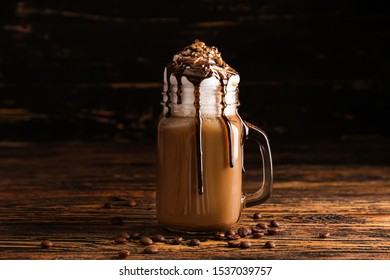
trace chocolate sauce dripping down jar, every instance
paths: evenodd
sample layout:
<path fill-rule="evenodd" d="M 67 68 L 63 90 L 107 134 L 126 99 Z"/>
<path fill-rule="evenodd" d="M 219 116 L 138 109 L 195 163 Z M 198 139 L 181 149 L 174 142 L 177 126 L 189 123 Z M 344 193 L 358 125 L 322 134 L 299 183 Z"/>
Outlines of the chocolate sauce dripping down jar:
<path fill-rule="evenodd" d="M 227 229 L 239 221 L 243 208 L 258 205 L 266 201 L 271 196 L 273 176 L 271 153 L 267 135 L 259 128 L 242 120 L 238 113 L 239 100 L 238 93 L 239 74 L 224 62 L 216 48 L 207 46 L 202 42 L 196 40 L 194 43 L 175 55 L 173 61 L 165 67 L 161 104 L 163 108 L 158 125 L 156 202 L 158 223 L 171 230 L 189 233 L 204 233 Z M 263 179 L 255 193 L 243 194 L 242 183 L 244 141 L 251 138 L 258 143 L 263 167 Z"/>

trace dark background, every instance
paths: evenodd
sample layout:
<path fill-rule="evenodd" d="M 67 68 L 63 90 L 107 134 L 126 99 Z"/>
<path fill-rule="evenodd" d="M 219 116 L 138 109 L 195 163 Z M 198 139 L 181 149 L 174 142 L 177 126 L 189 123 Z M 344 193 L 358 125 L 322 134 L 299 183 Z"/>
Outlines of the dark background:
<path fill-rule="evenodd" d="M 282 143 L 324 140 L 362 139 L 369 141 L 388 139 L 389 134 L 390 22 L 390 10 L 380 1 L 360 1 L 264 0 L 186 1 L 72 0 L 7 0 L 0 3 L 0 141 L 31 141 L 106 140 L 144 142 L 154 142 L 156 137 L 156 121 L 161 109 L 159 104 L 163 69 L 175 53 L 197 38 L 219 48 L 224 59 L 241 74 L 240 92 L 241 106 L 240 111 L 243 118 L 262 127 L 274 142 Z"/>

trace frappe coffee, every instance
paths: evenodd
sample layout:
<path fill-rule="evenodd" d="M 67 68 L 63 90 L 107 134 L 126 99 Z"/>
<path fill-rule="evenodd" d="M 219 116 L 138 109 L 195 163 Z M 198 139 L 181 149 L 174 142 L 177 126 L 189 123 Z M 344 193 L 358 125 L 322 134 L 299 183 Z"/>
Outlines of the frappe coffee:
<path fill-rule="evenodd" d="M 163 111 L 158 124 L 157 187 L 156 192 L 157 218 L 159 223 L 168 229 L 189 232 L 206 232 L 227 229 L 239 220 L 242 208 L 246 200 L 242 193 L 243 143 L 251 134 L 257 135 L 252 126 L 243 121 L 236 110 L 239 104 L 238 95 L 239 74 L 225 62 L 217 48 L 208 46 L 202 42 L 197 40 L 175 55 L 172 62 L 165 66 L 163 96 L 162 101 Z M 262 191 L 262 200 L 269 196 L 272 180 L 267 179 L 268 186 L 266 192 Z M 269 157 L 266 162 L 270 163 L 269 146 L 264 156 Z M 272 165 L 266 164 L 270 167 L 272 177 Z M 258 197 L 252 200 L 260 201 Z"/>

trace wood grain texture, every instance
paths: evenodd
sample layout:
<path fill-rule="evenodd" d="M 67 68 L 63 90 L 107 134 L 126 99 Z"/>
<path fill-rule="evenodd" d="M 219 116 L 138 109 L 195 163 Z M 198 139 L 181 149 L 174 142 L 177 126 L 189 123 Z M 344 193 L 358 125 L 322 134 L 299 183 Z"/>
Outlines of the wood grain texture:
<path fill-rule="evenodd" d="M 33 140 L 126 139 L 139 140 L 155 131 L 154 118 L 162 111 L 159 105 L 163 69 L 175 53 L 198 38 L 219 48 L 225 60 L 240 73 L 241 112 L 246 119 L 261 125 L 270 135 L 284 139 L 321 138 L 339 139 L 345 135 L 365 134 L 390 136 L 380 120 L 389 119 L 389 74 L 390 11 L 379 1 L 352 1 L 348 0 L 315 2 L 309 0 L 287 1 L 218 0 L 186 1 L 174 0 L 161 2 L 116 0 L 99 3 L 90 0 L 66 1 L 9 0 L 1 2 L 0 35 L 0 125 L 3 140 Z"/>
<path fill-rule="evenodd" d="M 1 142 L 0 150 L 0 259 L 117 259 L 119 250 L 126 249 L 131 252 L 129 259 L 390 259 L 390 171 L 388 143 L 377 144 L 374 148 L 346 143 L 346 147 L 324 143 L 308 146 L 292 146 L 274 147 L 275 179 L 274 192 L 270 200 L 261 206 L 244 209 L 241 220 L 236 227 L 249 226 L 275 219 L 281 223 L 279 234 L 256 239 L 246 237 L 253 245 L 248 249 L 228 248 L 226 240 L 215 240 L 213 235 L 194 236 L 202 241 L 200 247 L 191 247 L 186 243 L 192 236 L 169 232 L 158 226 L 155 217 L 155 148 L 149 145 L 132 145 L 124 143 L 41 143 Z M 148 255 L 143 253 L 144 246 L 137 240 L 131 240 L 125 244 L 115 244 L 114 238 L 123 231 L 136 232 L 146 236 L 163 234 L 167 241 L 181 235 L 185 241 L 182 245 L 172 245 L 168 243 L 155 243 L 159 250 L 158 254 Z M 251 188 L 257 183 L 257 157 L 249 150 L 247 154 L 247 172 L 244 177 L 245 188 Z M 55 244 L 47 249 L 40 248 L 40 241 L 48 238 Z M 123 225 L 113 225 L 110 220 L 115 217 L 123 217 Z M 267 240 L 275 241 L 276 247 L 268 250 L 263 246 Z M 318 238 L 319 233 L 329 230 L 330 236 L 326 238 Z M 255 212 L 261 212 L 262 218 L 258 220 L 252 218 Z M 136 200 L 137 206 L 129 206 L 129 200 Z"/>

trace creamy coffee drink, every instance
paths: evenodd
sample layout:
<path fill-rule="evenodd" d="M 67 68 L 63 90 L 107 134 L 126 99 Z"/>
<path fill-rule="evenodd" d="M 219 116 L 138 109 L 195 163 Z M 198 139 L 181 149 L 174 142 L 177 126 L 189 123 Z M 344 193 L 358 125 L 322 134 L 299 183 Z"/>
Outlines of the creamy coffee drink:
<path fill-rule="evenodd" d="M 240 117 L 237 110 L 239 104 L 238 95 L 239 74 L 224 62 L 219 51 L 214 47 L 209 47 L 196 39 L 193 44 L 188 46 L 174 56 L 172 62 L 165 67 L 163 97 L 162 101 L 163 111 L 158 126 L 158 147 L 156 201 L 158 222 L 168 229 L 189 232 L 207 232 L 226 229 L 238 222 L 245 200 L 242 192 L 243 148 L 243 142 L 248 137 L 248 132 L 253 131 L 253 126 L 249 127 Z"/>
<path fill-rule="evenodd" d="M 173 229 L 189 231 L 210 231 L 227 228 L 236 223 L 240 217 L 242 192 L 241 188 L 242 172 L 241 167 L 242 163 L 240 145 L 235 142 L 240 142 L 242 130 L 240 120 L 231 118 L 232 126 L 233 144 L 236 148 L 233 169 L 229 165 L 227 154 L 229 144 L 227 139 L 225 123 L 220 119 L 203 119 L 202 129 L 203 173 L 203 193 L 199 194 L 198 187 L 197 163 L 196 140 L 196 125 L 194 119 L 178 120 L 173 118 L 160 125 L 159 148 L 165 152 L 159 154 L 157 203 L 158 219 L 161 224 Z M 164 174 L 173 174 L 165 177 Z"/>

